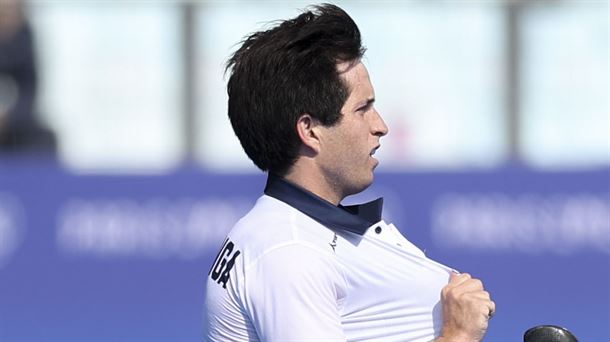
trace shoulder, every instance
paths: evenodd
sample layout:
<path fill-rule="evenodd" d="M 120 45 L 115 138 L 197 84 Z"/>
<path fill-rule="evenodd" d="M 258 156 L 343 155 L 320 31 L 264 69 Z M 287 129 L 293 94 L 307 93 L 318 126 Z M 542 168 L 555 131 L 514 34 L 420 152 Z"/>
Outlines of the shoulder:
<path fill-rule="evenodd" d="M 219 322 L 236 322 L 245 334 L 252 329 L 264 340 L 282 340 L 306 336 L 316 339 L 321 336 L 337 336 L 337 340 L 343 338 L 338 313 L 346 291 L 345 277 L 332 247 L 334 232 L 287 204 L 268 196 L 262 196 L 249 213 L 234 226 L 224 243 L 211 271 L 207 292 L 209 319 L 211 323 L 214 318 Z M 323 329 L 320 323 L 321 317 L 326 322 Z M 242 322 L 242 317 L 247 317 L 247 322 Z"/>
<path fill-rule="evenodd" d="M 229 234 L 229 239 L 245 253 L 251 261 L 262 255 L 270 253 L 274 254 L 286 252 L 284 250 L 299 249 L 302 245 L 309 249 L 318 249 L 321 253 L 331 252 L 329 244 L 335 235 L 331 230 L 289 205 L 272 197 L 264 195 L 259 198 L 253 208 L 243 218 L 238 221 Z"/>
<path fill-rule="evenodd" d="M 314 279 L 343 283 L 343 275 L 338 265 L 338 261 L 332 245 L 335 236 L 334 232 L 291 206 L 270 196 L 261 196 L 252 210 L 237 223 L 227 237 L 225 250 L 229 245 L 232 250 L 226 253 L 234 256 L 239 254 L 235 262 L 236 271 L 243 282 L 240 286 L 252 288 L 263 282 L 273 280 L 275 284 L 279 285 L 286 281 L 293 285 L 298 283 L 297 279 L 310 280 Z"/>
<path fill-rule="evenodd" d="M 222 281 L 225 286 L 231 285 L 235 291 L 255 288 L 271 279 L 278 286 L 286 281 L 288 286 L 298 283 L 297 279 L 310 280 L 316 279 L 333 283 L 343 283 L 344 277 L 331 242 L 336 239 L 333 231 L 287 204 L 269 196 L 261 196 L 251 211 L 240 220 L 231 231 L 220 250 L 211 272 L 212 279 Z"/>

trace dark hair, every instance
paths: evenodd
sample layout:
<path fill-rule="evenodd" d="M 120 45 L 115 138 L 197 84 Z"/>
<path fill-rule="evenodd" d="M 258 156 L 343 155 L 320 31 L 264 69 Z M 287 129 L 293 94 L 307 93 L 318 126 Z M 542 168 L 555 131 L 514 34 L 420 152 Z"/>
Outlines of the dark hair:
<path fill-rule="evenodd" d="M 231 70 L 227 88 L 229 97 L 228 112 L 233 129 L 247 155 L 261 170 L 284 175 L 296 161 L 301 143 L 296 131 L 296 122 L 302 114 L 307 113 L 328 127 L 337 123 L 341 117 L 340 111 L 350 92 L 340 77 L 336 64 L 342 62 L 355 62 L 363 56 L 365 49 L 362 45 L 358 27 L 345 11 L 335 5 L 323 4 L 311 8 L 294 19 L 283 21 L 269 30 L 256 32 L 245 38 L 241 46 L 227 62 L 227 71 Z"/>

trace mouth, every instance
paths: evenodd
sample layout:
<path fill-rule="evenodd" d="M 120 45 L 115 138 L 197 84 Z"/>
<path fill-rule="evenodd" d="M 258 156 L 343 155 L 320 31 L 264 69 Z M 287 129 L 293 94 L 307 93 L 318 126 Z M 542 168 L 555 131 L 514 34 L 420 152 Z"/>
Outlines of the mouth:
<path fill-rule="evenodd" d="M 371 157 L 375 155 L 376 151 L 380 148 L 380 145 L 378 145 L 372 149 L 370 153 L 370 155 Z"/>

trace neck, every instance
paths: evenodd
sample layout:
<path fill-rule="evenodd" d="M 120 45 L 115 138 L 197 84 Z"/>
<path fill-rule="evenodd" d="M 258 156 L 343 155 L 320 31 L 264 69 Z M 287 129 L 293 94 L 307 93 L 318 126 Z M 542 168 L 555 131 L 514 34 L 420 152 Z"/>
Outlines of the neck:
<path fill-rule="evenodd" d="M 338 188 L 336 184 L 332 184 L 326 179 L 315 165 L 306 161 L 301 158 L 293 165 L 289 171 L 283 178 L 313 193 L 323 199 L 337 206 L 345 196 Z"/>

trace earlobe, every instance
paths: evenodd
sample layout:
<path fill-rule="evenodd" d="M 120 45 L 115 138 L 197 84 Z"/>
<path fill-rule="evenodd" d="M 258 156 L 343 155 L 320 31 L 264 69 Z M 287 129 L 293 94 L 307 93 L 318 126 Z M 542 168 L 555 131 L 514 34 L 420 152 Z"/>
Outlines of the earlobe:
<path fill-rule="evenodd" d="M 316 152 L 319 152 L 319 138 L 318 131 L 319 121 L 311 116 L 310 114 L 305 113 L 300 116 L 297 121 L 296 126 L 297 133 L 301 141 L 302 145 L 307 147 L 311 149 Z"/>

